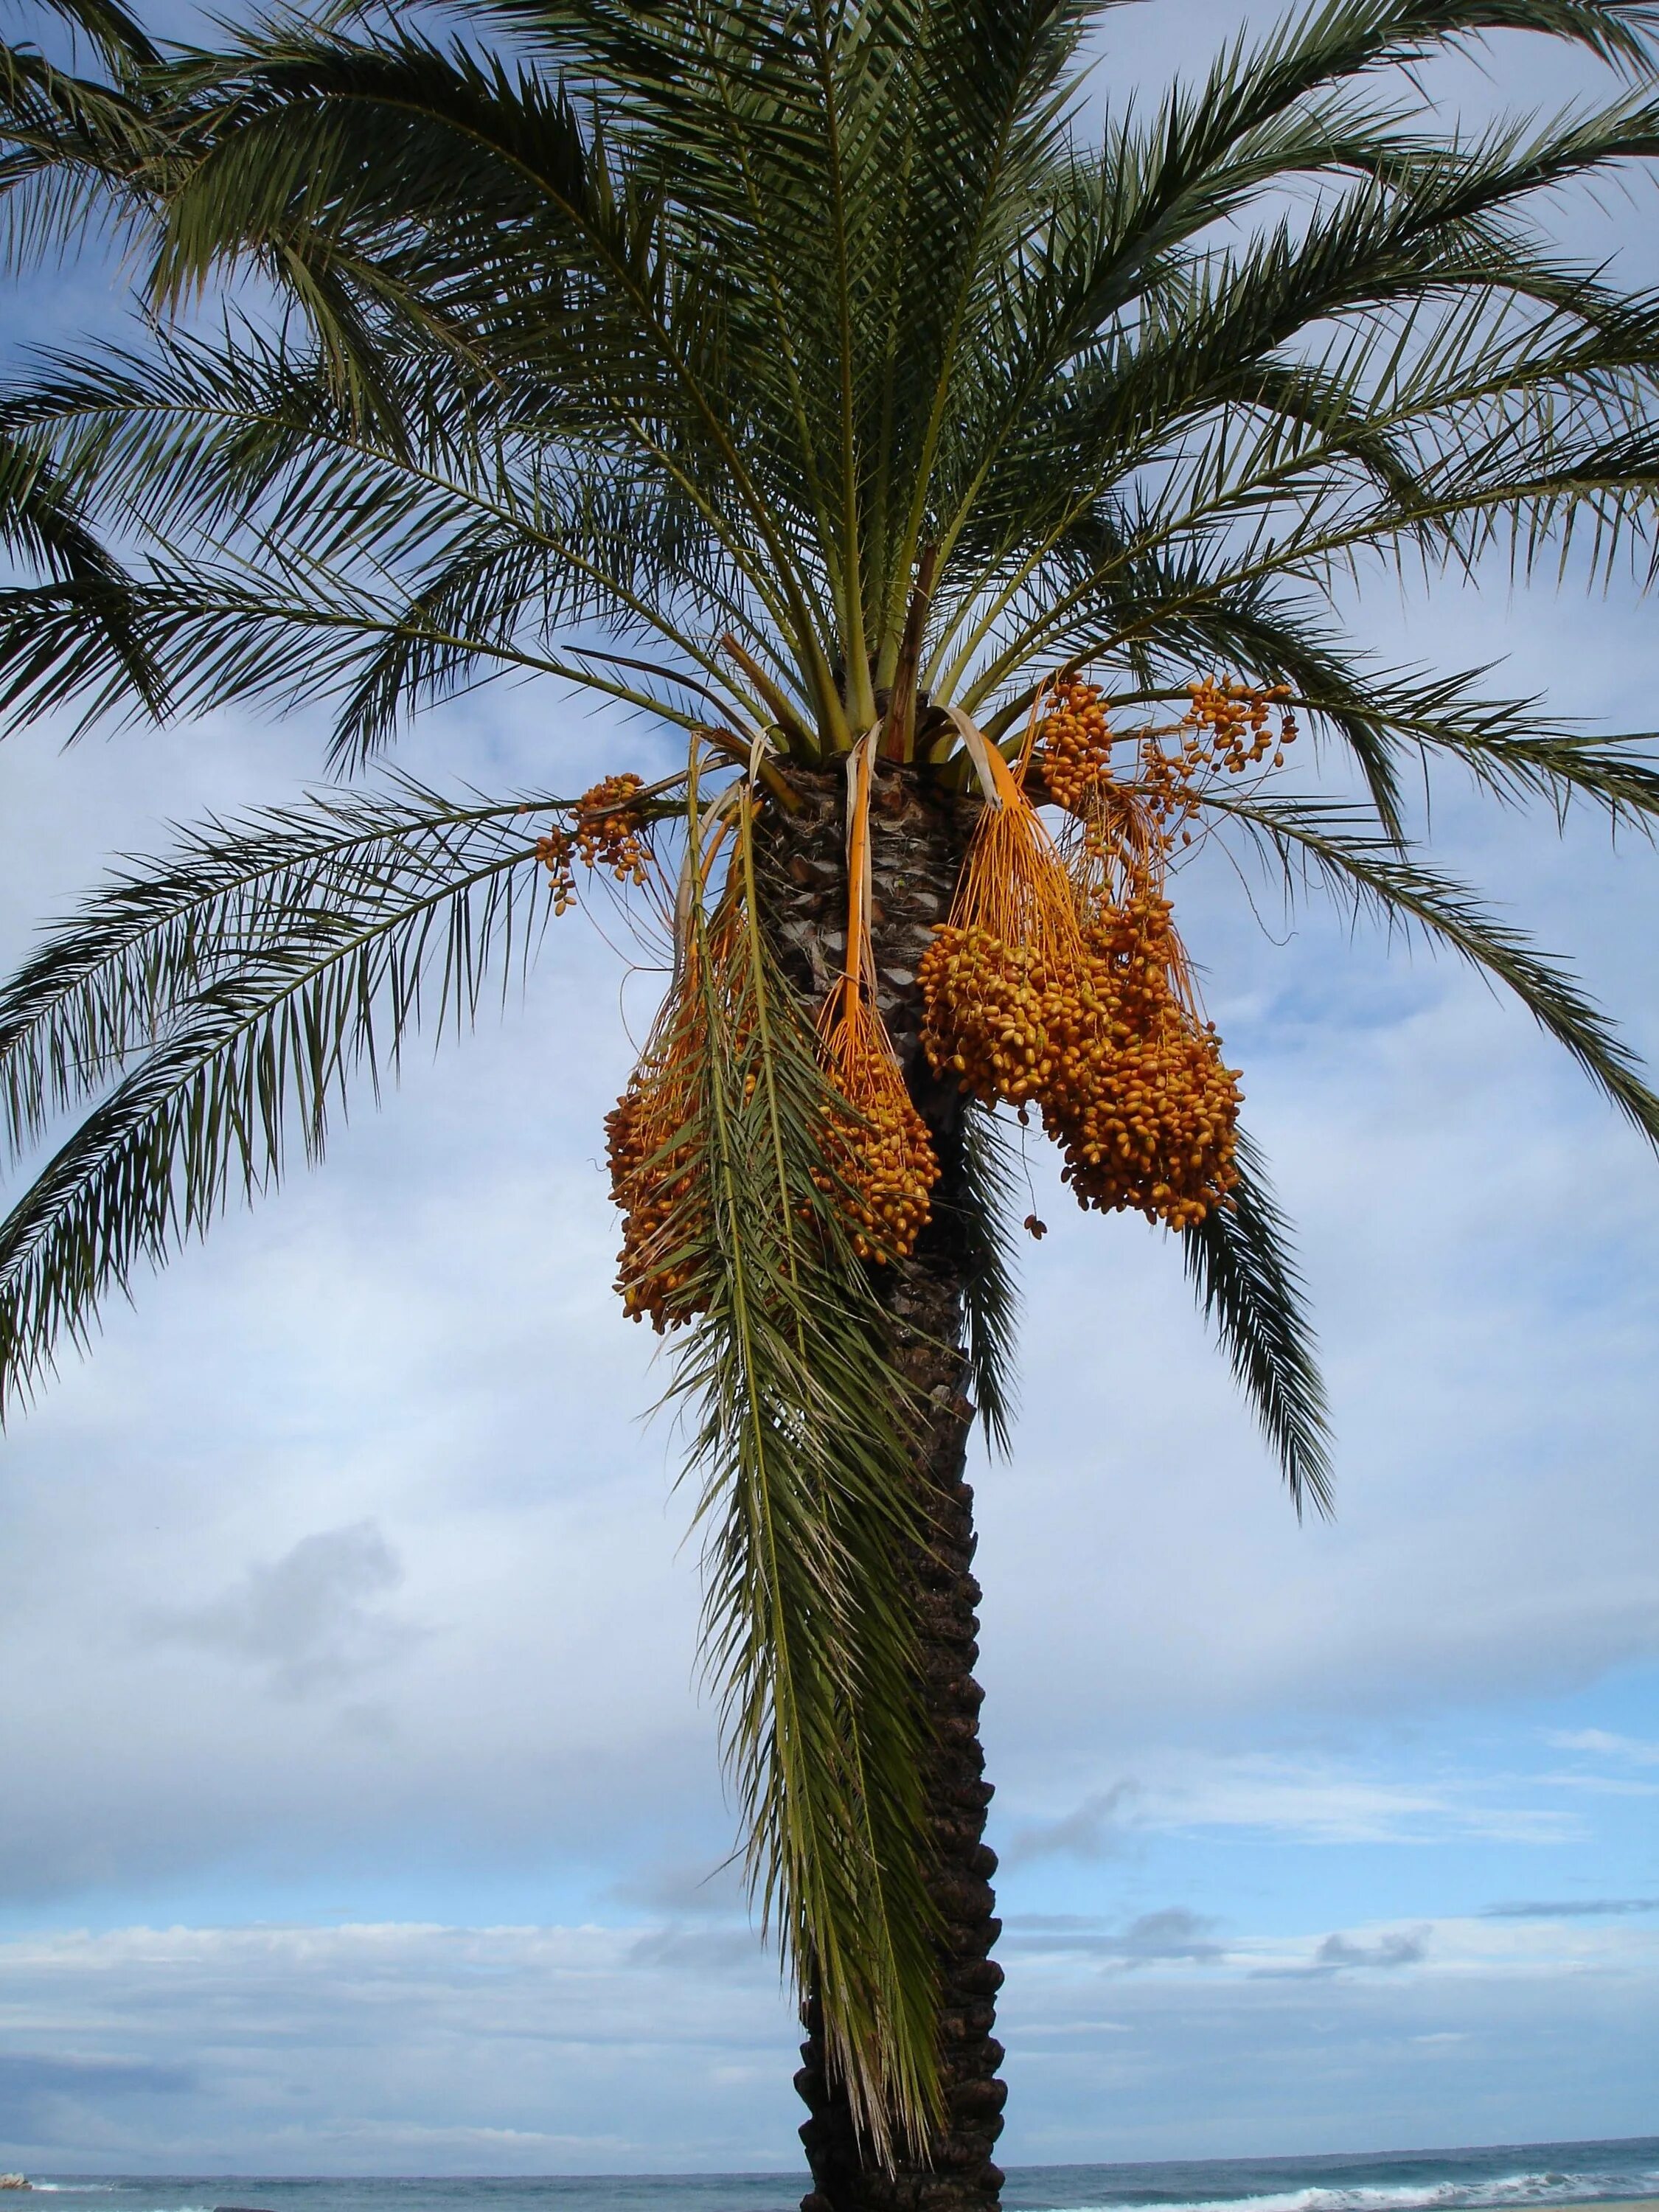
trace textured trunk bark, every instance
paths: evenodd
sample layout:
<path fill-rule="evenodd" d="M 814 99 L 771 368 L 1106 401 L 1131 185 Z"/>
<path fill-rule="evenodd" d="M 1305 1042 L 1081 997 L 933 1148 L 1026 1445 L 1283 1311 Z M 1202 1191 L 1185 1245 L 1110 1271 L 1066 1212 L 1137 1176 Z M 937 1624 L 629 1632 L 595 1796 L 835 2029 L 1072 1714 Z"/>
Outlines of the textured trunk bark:
<path fill-rule="evenodd" d="M 879 763 L 872 811 L 872 927 L 882 1010 L 914 1097 L 933 1131 L 943 1172 L 933 1194 L 934 1218 L 908 1262 L 878 1271 L 878 1288 L 893 1318 L 895 1352 L 931 1411 L 914 1469 L 938 1533 L 927 1553 L 912 1561 L 914 1605 L 934 1743 L 927 1779 L 936 1899 L 940 1911 L 941 2063 L 947 2118 L 923 2153 L 884 2173 L 858 2138 L 844 2094 L 827 2078 L 817 2002 L 809 1992 L 798 2089 L 811 2114 L 800 2130 L 814 2182 L 801 2212 L 997 2212 L 1003 2175 L 992 2160 L 1006 2091 L 996 2075 L 1004 2051 L 992 2033 L 1001 1970 L 988 1955 L 1000 1931 L 989 1878 L 997 1864 L 982 1836 L 992 1788 L 985 1782 L 977 1718 L 982 1694 L 971 1673 L 978 1653 L 971 1492 L 963 1473 L 974 1409 L 963 1394 L 965 1263 L 959 1224 L 961 1103 L 954 1087 L 936 1083 L 921 1053 L 916 969 L 933 928 L 946 915 L 977 804 L 933 790 L 919 770 Z M 769 922 L 791 978 L 816 1001 L 830 988 L 845 955 L 845 779 L 791 771 L 805 802 L 797 816 L 769 815 L 760 842 Z"/>

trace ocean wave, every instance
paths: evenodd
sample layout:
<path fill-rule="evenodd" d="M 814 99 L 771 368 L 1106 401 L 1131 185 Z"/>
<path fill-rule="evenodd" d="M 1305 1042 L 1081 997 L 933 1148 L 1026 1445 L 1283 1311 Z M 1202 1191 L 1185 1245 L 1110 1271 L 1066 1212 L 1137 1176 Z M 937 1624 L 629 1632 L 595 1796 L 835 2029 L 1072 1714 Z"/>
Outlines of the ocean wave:
<path fill-rule="evenodd" d="M 1307 2186 L 1293 2191 L 1186 2200 L 1115 2201 L 1109 2206 L 1054 2207 L 1052 2212 L 1507 2212 L 1507 2208 L 1620 2202 L 1659 2192 L 1659 2167 L 1648 2172 L 1526 2172 L 1490 2178 L 1371 2185 Z"/>

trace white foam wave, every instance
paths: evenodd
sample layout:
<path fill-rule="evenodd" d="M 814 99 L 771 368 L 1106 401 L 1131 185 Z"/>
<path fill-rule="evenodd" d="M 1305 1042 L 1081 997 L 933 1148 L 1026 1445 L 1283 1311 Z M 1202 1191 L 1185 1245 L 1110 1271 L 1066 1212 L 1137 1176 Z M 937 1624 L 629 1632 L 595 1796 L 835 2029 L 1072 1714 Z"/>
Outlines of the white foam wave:
<path fill-rule="evenodd" d="M 1565 2173 L 1551 2171 L 1460 2181 L 1305 2188 L 1248 2197 L 1172 2201 L 1123 2202 L 1107 2208 L 1105 2212 L 1520 2212 L 1522 2207 L 1619 2202 L 1659 2192 L 1659 2168 L 1646 2172 Z M 1054 2212 L 1103 2212 L 1103 2207 L 1054 2208 Z"/>

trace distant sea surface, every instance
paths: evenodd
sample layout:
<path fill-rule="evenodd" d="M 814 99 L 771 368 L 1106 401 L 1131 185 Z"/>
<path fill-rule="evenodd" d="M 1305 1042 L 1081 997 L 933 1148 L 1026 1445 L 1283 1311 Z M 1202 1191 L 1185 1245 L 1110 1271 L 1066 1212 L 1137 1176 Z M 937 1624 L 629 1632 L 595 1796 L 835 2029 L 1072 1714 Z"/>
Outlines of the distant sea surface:
<path fill-rule="evenodd" d="M 1615 2141 L 1314 2157 L 1011 2168 L 1004 2200 L 1007 2212 L 1523 2212 L 1524 2208 L 1659 2197 L 1659 2137 Z M 794 2212 L 807 2183 L 802 2174 L 499 2178 L 92 2177 L 34 2174 L 35 2197 L 0 2197 L 5 2212 Z"/>

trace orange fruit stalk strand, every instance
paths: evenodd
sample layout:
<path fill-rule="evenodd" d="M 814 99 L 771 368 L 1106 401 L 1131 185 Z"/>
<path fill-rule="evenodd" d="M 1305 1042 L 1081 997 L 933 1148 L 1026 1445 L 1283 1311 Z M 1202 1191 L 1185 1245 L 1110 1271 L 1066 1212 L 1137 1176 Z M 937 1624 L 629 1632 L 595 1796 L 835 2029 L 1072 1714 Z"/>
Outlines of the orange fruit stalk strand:
<path fill-rule="evenodd" d="M 880 1017 L 849 977 L 843 977 L 827 998 L 820 1021 L 821 1047 L 828 1074 L 852 1113 L 830 1112 L 823 1142 L 828 1173 L 823 1186 L 850 1216 L 853 1247 L 860 1259 L 887 1261 L 908 1256 L 931 1212 L 931 1189 L 940 1174 L 927 1125 L 911 1101 Z"/>
<path fill-rule="evenodd" d="M 921 1041 L 936 1074 L 954 1075 L 960 1087 L 985 1103 L 1041 1102 L 1056 1079 L 1059 1070 L 1097 1026 L 1076 902 L 1065 864 L 1020 785 L 993 748 L 984 747 L 995 788 L 975 830 L 947 922 L 937 929 L 918 970 L 926 1007 Z"/>
<path fill-rule="evenodd" d="M 931 1190 L 940 1172 L 927 1126 L 911 1100 L 874 1000 L 875 975 L 869 916 L 870 811 L 873 769 L 873 738 L 861 743 L 849 766 L 848 908 L 845 971 L 824 1001 L 817 1029 L 825 1071 L 851 1114 L 830 1113 L 824 1133 L 825 1192 L 832 1192 L 850 1214 L 854 1250 L 861 1259 L 887 1261 L 908 1256 L 931 1214 Z"/>

